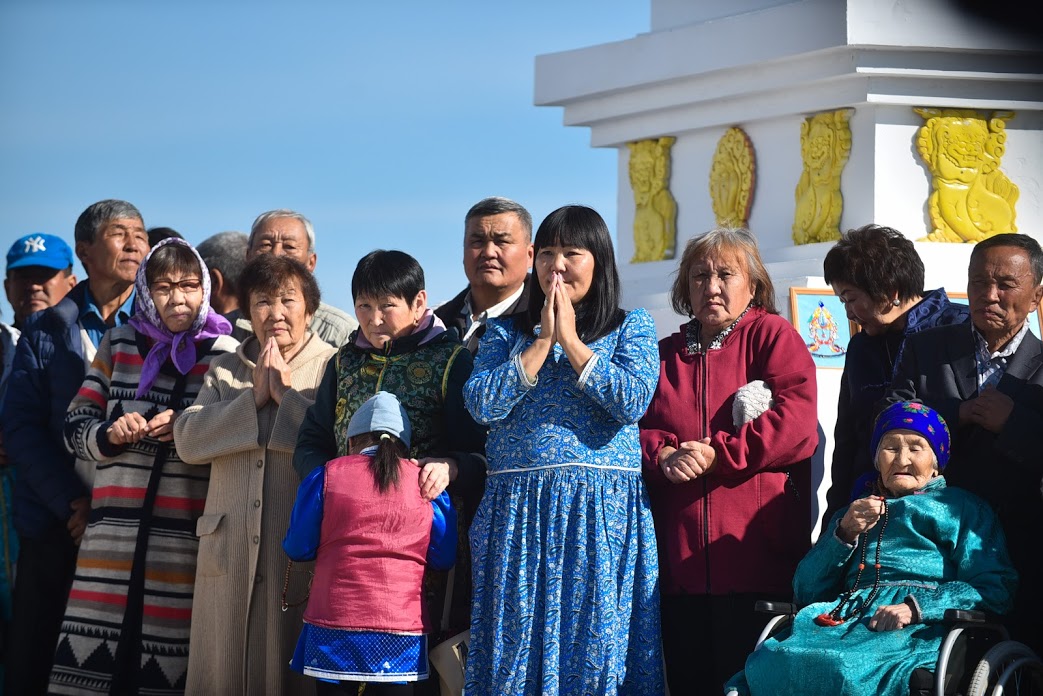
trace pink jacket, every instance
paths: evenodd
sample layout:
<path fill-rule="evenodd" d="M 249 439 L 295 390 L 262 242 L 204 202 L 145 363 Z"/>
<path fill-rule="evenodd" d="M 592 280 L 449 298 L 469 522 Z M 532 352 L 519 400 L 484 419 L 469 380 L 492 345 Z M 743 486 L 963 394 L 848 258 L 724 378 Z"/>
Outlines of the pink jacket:
<path fill-rule="evenodd" d="M 369 456 L 353 455 L 335 459 L 314 471 L 301 485 L 284 548 L 290 557 L 301 561 L 315 557 L 314 577 L 304 621 L 328 628 L 410 633 L 428 632 L 430 624 L 424 614 L 421 587 L 426 565 L 451 567 L 455 553 L 455 514 L 445 493 L 433 502 L 424 501 L 420 494 L 417 465 L 401 459 L 399 485 L 381 494 L 369 470 Z"/>

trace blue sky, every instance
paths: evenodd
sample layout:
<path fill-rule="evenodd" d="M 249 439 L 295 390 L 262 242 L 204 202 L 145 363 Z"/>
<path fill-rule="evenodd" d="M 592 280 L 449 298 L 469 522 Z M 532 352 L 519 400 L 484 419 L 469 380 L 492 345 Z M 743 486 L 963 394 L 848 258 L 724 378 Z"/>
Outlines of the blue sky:
<path fill-rule="evenodd" d="M 88 204 L 104 198 L 124 198 L 140 208 L 147 226 L 172 226 L 195 244 L 223 229 L 247 230 L 255 215 L 270 208 L 291 207 L 312 218 L 317 230 L 319 261 L 316 272 L 326 301 L 350 309 L 350 276 L 359 257 L 375 248 L 398 248 L 413 254 L 424 265 L 431 302 L 446 301 L 462 287 L 462 217 L 471 204 L 488 195 L 511 196 L 529 208 L 536 224 L 556 206 L 580 202 L 598 208 L 615 230 L 616 151 L 590 149 L 587 129 L 562 127 L 562 109 L 532 106 L 534 56 L 623 39 L 649 30 L 649 0 L 535 0 L 528 2 L 266 2 L 189 0 L 177 2 L 3 0 L 0 7 L 0 248 L 4 253 L 19 236 L 33 232 L 59 234 L 71 242 L 75 219 Z M 7 321 L 12 315 L 5 297 L 0 306 Z"/>

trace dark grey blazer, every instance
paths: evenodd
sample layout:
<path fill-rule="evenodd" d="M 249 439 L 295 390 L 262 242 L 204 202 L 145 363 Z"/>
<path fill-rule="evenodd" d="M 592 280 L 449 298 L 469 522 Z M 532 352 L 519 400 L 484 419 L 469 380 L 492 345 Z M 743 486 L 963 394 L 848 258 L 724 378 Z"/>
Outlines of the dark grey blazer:
<path fill-rule="evenodd" d="M 1043 611 L 1037 592 L 1043 585 L 1043 554 L 1040 539 L 1043 534 L 1043 496 L 1040 489 L 1043 476 L 1043 343 L 1029 332 L 1011 358 L 997 389 L 1014 400 L 1014 409 L 1000 433 L 992 433 L 976 425 L 959 426 L 959 403 L 977 396 L 977 367 L 973 337 L 970 323 L 933 328 L 908 338 L 897 374 L 888 395 L 888 401 L 917 399 L 940 412 L 949 425 L 952 438 L 951 460 L 944 472 L 947 482 L 983 496 L 997 512 L 1006 534 L 1009 551 L 1020 578 L 1014 611 L 1010 617 L 1012 634 L 1039 649 Z"/>

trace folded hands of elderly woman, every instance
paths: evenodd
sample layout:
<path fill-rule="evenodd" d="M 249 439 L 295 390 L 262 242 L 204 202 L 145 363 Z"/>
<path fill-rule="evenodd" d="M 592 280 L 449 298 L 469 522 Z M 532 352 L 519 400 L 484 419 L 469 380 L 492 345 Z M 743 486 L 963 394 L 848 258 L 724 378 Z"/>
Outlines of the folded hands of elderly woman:
<path fill-rule="evenodd" d="M 695 479 L 712 471 L 716 464 L 716 452 L 710 444 L 710 437 L 701 440 L 680 442 L 677 448 L 665 446 L 660 450 L 659 463 L 665 477 L 672 483 L 684 483 Z"/>
<path fill-rule="evenodd" d="M 138 442 L 144 438 L 150 436 L 162 442 L 173 441 L 173 426 L 180 412 L 168 408 L 147 421 L 140 413 L 134 412 L 126 413 L 115 420 L 106 432 L 107 438 L 112 445 L 132 444 Z"/>
<path fill-rule="evenodd" d="M 253 392 L 255 405 L 260 410 L 270 399 L 277 404 L 281 404 L 283 395 L 291 388 L 292 372 L 283 355 L 274 337 L 269 337 L 261 349 L 253 370 Z"/>

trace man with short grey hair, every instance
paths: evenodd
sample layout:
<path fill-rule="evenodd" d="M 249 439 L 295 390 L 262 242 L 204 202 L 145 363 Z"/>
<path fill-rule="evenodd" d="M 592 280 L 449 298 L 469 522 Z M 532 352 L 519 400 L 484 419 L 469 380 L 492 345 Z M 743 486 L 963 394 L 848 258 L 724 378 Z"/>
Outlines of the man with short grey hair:
<path fill-rule="evenodd" d="M 238 281 L 246 262 L 249 239 L 245 233 L 237 231 L 225 231 L 213 235 L 197 245 L 197 251 L 208 267 L 211 280 L 210 304 L 213 309 L 226 317 L 239 308 L 238 294 Z"/>
<path fill-rule="evenodd" d="M 526 312 L 528 303 L 526 283 L 533 259 L 532 220 L 528 211 L 515 201 L 500 197 L 488 197 L 476 203 L 465 216 L 463 267 L 470 285 L 455 297 L 433 311 L 449 327 L 454 327 L 472 354 L 476 352 L 488 318 L 512 317 Z"/>
<path fill-rule="evenodd" d="M 276 209 L 261 214 L 254 220 L 249 237 L 246 257 L 248 261 L 260 254 L 270 253 L 289 257 L 301 262 L 313 274 L 317 263 L 314 228 L 308 218 L 298 212 L 286 209 Z M 321 301 L 309 328 L 322 339 L 337 348 L 345 344 L 351 334 L 358 326 L 358 322 L 347 313 Z M 234 323 L 233 336 L 241 341 L 252 334 L 252 328 L 246 319 L 239 316 Z"/>
<path fill-rule="evenodd" d="M 63 445 L 63 426 L 68 405 L 83 383 L 86 371 L 107 329 L 127 323 L 133 313 L 135 273 L 150 248 L 140 212 L 127 201 L 103 200 L 86 208 L 75 223 L 75 252 L 87 274 L 60 302 L 29 317 L 17 347 L 2 414 L 4 445 L 16 468 L 15 525 L 20 541 L 12 617 L 7 648 L 4 692 L 12 695 L 45 693 L 77 558 L 77 546 L 89 519 L 92 469 L 75 459 Z"/>

